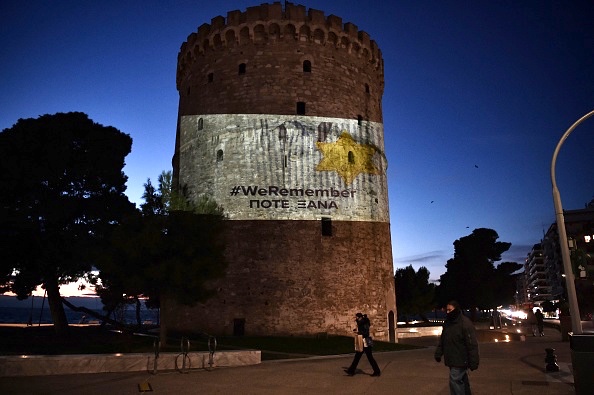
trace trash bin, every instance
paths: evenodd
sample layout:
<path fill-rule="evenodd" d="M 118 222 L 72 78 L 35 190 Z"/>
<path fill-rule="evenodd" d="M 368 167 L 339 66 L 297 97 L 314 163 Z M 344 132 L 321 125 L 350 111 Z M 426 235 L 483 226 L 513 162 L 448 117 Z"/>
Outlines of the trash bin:
<path fill-rule="evenodd" d="M 594 333 L 584 334 L 577 334 L 569 333 L 572 365 L 573 370 L 575 390 L 577 395 L 587 395 L 592 394 L 592 390 L 594 387 Z"/>

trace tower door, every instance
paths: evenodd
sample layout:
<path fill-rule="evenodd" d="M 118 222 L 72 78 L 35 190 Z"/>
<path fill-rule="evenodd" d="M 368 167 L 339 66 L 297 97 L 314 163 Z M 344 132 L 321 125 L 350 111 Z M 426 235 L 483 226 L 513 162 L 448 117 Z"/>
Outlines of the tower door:
<path fill-rule="evenodd" d="M 393 311 L 390 311 L 388 315 L 388 320 L 389 338 L 389 342 L 391 343 L 395 343 L 396 339 L 396 335 L 395 324 L 394 325 L 395 320 L 394 319 L 395 315 Z"/>
<path fill-rule="evenodd" d="M 234 319 L 233 330 L 233 335 L 236 336 L 243 336 L 245 333 L 245 319 L 241 318 L 242 319 Z"/>

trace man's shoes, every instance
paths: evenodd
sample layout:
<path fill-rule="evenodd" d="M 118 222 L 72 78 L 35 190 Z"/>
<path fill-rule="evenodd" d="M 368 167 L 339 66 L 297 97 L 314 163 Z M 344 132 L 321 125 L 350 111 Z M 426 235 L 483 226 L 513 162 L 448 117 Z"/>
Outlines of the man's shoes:
<path fill-rule="evenodd" d="M 381 372 L 373 372 L 375 373 L 371 374 L 371 377 L 379 377 L 381 374 Z"/>
<path fill-rule="evenodd" d="M 349 376 L 354 376 L 355 373 L 354 372 L 349 370 L 350 369 L 344 369 L 344 372 Z"/>

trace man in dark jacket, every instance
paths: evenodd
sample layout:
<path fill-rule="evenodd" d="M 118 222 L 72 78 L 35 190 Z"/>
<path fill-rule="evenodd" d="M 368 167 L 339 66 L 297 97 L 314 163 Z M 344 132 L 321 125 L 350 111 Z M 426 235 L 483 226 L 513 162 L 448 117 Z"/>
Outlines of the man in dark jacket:
<path fill-rule="evenodd" d="M 373 356 L 372 351 L 373 342 L 370 336 L 370 321 L 366 314 L 358 313 L 357 312 L 356 317 L 357 328 L 353 330 L 363 337 L 363 351 L 356 351 L 353 361 L 349 368 L 344 370 L 349 376 L 353 376 L 355 374 L 357 366 L 364 352 L 373 370 L 371 376 L 375 377 L 380 376 L 381 372 L 379 367 Z"/>
<path fill-rule="evenodd" d="M 479 352 L 475 329 L 470 319 L 463 315 L 459 305 L 456 301 L 450 301 L 447 305 L 447 316 L 443 326 L 442 333 L 434 356 L 436 361 L 440 362 L 443 355 L 445 365 L 450 368 L 449 386 L 451 395 L 470 395 L 471 393 L 467 369 L 472 371 L 477 369 L 479 364 Z"/>

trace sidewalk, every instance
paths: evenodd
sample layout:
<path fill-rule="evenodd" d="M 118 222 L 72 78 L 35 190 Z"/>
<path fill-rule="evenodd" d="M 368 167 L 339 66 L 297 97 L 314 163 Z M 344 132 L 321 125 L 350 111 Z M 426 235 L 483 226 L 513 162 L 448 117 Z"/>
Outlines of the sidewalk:
<path fill-rule="evenodd" d="M 143 372 L 89 374 L 0 378 L 0 393 L 11 394 L 101 395 L 138 394 L 276 394 L 418 394 L 449 395 L 448 380 L 448 369 L 442 364 L 436 363 L 433 358 L 434 347 L 438 337 L 402 338 L 402 342 L 426 346 L 419 350 L 379 353 L 374 354 L 382 370 L 381 377 L 370 377 L 371 370 L 365 358 L 361 360 L 359 373 L 350 378 L 342 371 L 351 363 L 352 355 L 264 362 L 258 365 L 233 368 L 215 368 L 211 370 L 198 370 L 185 374 L 174 372 L 166 372 L 155 375 Z M 480 344 L 481 361 L 479 369 L 470 374 L 471 387 L 474 395 L 499 394 L 529 395 L 574 394 L 569 343 L 561 341 L 561 336 L 558 330 L 546 328 L 544 337 L 527 336 L 525 341 L 501 342 L 484 342 Z M 545 348 L 554 348 L 560 371 L 547 373 L 545 367 Z"/>

